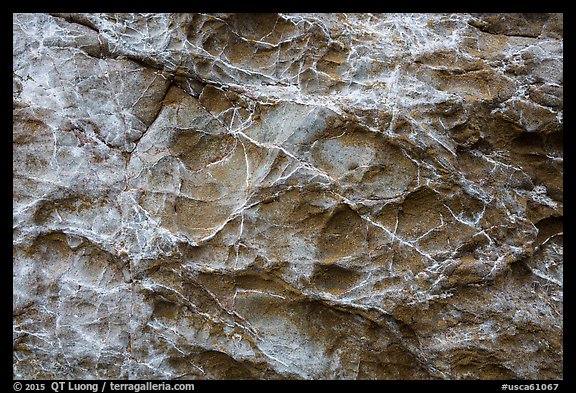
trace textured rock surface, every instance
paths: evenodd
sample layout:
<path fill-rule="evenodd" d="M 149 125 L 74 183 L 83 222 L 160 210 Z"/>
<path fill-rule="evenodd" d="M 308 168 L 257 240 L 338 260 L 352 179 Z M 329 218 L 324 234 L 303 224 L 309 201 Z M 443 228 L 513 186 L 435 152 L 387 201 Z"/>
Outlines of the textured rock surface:
<path fill-rule="evenodd" d="M 219 15 L 161 14 L 14 14 L 13 19 L 13 174 L 14 377 L 20 378 L 206 378 L 425 379 L 562 378 L 563 134 L 563 47 L 562 14 Z"/>

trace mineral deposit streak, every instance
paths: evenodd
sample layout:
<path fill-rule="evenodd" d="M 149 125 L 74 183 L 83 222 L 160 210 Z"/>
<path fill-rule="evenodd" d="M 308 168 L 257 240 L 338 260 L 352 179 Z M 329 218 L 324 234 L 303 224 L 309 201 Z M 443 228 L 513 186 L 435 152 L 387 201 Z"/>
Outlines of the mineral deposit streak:
<path fill-rule="evenodd" d="M 13 14 L 13 373 L 17 379 L 559 379 L 563 377 L 563 14 Z"/>

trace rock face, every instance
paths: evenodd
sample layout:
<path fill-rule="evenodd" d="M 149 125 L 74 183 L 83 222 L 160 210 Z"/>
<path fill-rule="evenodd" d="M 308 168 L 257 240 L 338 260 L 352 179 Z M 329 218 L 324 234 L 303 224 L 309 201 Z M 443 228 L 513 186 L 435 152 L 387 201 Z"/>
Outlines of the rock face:
<path fill-rule="evenodd" d="M 256 14 L 14 14 L 13 19 L 13 366 L 15 378 L 219 379 L 562 379 L 563 141 L 563 22 L 561 14 Z"/>

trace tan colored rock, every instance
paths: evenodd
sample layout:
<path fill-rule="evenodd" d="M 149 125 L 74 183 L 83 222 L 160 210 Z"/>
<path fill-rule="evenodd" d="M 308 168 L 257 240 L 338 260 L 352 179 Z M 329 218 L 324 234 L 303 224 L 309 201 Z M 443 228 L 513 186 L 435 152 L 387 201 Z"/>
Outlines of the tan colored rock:
<path fill-rule="evenodd" d="M 13 14 L 13 374 L 18 379 L 561 379 L 563 375 L 563 14 Z"/>

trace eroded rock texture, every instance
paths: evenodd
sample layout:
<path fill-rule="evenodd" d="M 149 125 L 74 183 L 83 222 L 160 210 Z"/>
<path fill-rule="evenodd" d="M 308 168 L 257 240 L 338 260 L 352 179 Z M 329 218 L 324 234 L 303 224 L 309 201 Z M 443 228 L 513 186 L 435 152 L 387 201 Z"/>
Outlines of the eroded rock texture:
<path fill-rule="evenodd" d="M 18 378 L 411 379 L 562 378 L 563 132 L 563 63 L 562 14 L 316 14 L 312 15 L 96 14 L 17 14 L 13 16 L 13 170 L 14 376 Z"/>

